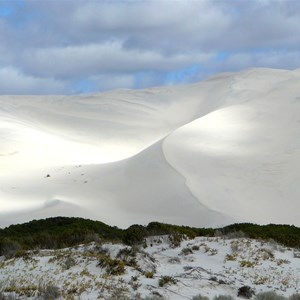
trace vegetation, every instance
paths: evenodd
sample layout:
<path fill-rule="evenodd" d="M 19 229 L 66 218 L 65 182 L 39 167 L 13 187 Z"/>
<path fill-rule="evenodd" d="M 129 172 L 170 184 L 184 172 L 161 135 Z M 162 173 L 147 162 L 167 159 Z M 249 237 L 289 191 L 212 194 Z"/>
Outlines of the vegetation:
<path fill-rule="evenodd" d="M 250 299 L 254 294 L 255 296 L 255 291 L 249 286 L 243 286 L 238 289 L 238 297 L 244 298 L 246 299 Z"/>
<path fill-rule="evenodd" d="M 248 223 L 236 224 L 217 229 L 207 228 L 197 228 L 152 222 L 146 226 L 138 225 L 133 225 L 125 230 L 110 226 L 98 221 L 94 221 L 80 218 L 56 217 L 39 220 L 34 220 L 25 224 L 12 225 L 6 228 L 0 230 L 0 255 L 4 255 L 8 258 L 15 256 L 26 255 L 26 250 L 33 249 L 55 249 L 73 246 L 83 243 L 101 240 L 105 241 L 122 242 L 128 245 L 142 245 L 146 246 L 145 239 L 150 236 L 159 235 L 169 235 L 171 244 L 175 247 L 179 245 L 184 237 L 191 238 L 198 236 L 213 236 L 217 235 L 232 236 L 237 232 L 251 238 L 267 240 L 272 239 L 283 245 L 291 247 L 300 248 L 300 228 L 288 225 L 277 225 L 271 224 L 262 226 Z"/>
<path fill-rule="evenodd" d="M 164 287 L 166 285 L 172 284 L 176 284 L 177 282 L 178 281 L 174 278 L 170 276 L 162 276 L 159 280 L 159 287 Z"/>
<path fill-rule="evenodd" d="M 273 291 L 269 291 L 267 292 L 263 292 L 256 295 L 255 300 L 285 300 L 286 298 L 277 294 L 277 293 Z"/>
<path fill-rule="evenodd" d="M 191 299 L 194 300 L 209 300 L 209 298 L 205 296 L 203 296 L 200 294 L 195 296 Z"/>
<path fill-rule="evenodd" d="M 11 256 L 16 253 L 21 249 L 27 250 L 30 249 L 39 249 L 43 248 L 54 249 L 72 246 L 82 243 L 92 241 L 98 238 L 117 240 L 121 240 L 123 231 L 115 227 L 112 227 L 98 221 L 93 221 L 80 218 L 54 217 L 40 220 L 34 220 L 25 224 L 12 225 L 4 229 L 0 229 L 0 255 Z"/>
<path fill-rule="evenodd" d="M 61 294 L 59 288 L 53 285 L 49 284 L 50 285 L 39 286 L 39 293 L 41 297 L 40 298 L 44 300 L 51 300 L 59 298 Z"/>
<path fill-rule="evenodd" d="M 234 300 L 234 298 L 232 296 L 228 295 L 220 295 L 216 296 L 212 299 L 215 300 Z"/>
<path fill-rule="evenodd" d="M 99 260 L 98 266 L 102 267 L 100 268 L 105 268 L 107 274 L 110 275 L 121 275 L 125 273 L 125 264 L 122 260 L 116 259 L 112 259 L 110 256 L 106 255 L 101 255 L 100 259 Z"/>
<path fill-rule="evenodd" d="M 218 230 L 220 230 L 224 236 L 233 232 L 243 232 L 247 237 L 255 239 L 261 239 L 265 240 L 272 239 L 281 244 L 286 246 L 293 247 L 300 247 L 300 228 L 290 225 L 277 225 L 273 224 L 265 225 L 260 225 L 248 223 L 242 223 L 238 224 L 235 224 L 227 226 Z"/>

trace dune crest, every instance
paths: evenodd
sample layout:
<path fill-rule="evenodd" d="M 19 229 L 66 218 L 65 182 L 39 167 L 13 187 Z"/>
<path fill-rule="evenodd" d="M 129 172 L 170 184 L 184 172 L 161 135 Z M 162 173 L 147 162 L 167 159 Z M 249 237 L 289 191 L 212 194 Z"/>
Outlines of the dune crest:
<path fill-rule="evenodd" d="M 122 90 L 87 96 L 0 96 L 1 145 L 0 150 L 0 186 L 1 226 L 30 219 L 34 216 L 43 217 L 74 214 L 95 219 L 123 227 L 135 223 L 146 223 L 154 220 L 196 226 L 220 226 L 236 221 L 246 221 L 262 223 L 284 223 L 300 225 L 299 202 L 300 190 L 298 186 L 300 162 L 300 92 L 300 70 L 291 71 L 266 69 L 251 69 L 240 73 L 222 74 L 199 83 L 185 86 L 156 88 L 138 91 Z"/>

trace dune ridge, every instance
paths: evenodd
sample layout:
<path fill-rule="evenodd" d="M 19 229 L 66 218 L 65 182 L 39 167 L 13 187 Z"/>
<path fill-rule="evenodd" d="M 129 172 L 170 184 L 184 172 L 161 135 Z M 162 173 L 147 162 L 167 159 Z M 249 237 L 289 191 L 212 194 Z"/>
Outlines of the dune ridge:
<path fill-rule="evenodd" d="M 299 225 L 299 203 L 300 189 L 297 184 L 299 178 L 300 159 L 300 97 L 298 90 L 300 79 L 299 70 L 250 69 L 239 73 L 221 74 L 202 82 L 185 86 L 156 88 L 138 91 L 130 90 L 121 90 L 86 96 L 0 96 L 0 122 L 1 126 L 0 171 L 0 227 L 37 218 L 60 215 L 89 217 L 122 227 L 135 223 L 146 223 L 154 220 L 177 224 L 197 226 L 221 226 L 234 222 L 283 223 Z"/>

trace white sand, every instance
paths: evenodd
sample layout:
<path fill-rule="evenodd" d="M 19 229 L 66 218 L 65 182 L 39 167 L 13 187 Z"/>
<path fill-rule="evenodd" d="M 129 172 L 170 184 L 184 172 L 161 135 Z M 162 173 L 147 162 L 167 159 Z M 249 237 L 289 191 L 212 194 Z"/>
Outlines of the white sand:
<path fill-rule="evenodd" d="M 288 296 L 299 292 L 300 272 L 300 259 L 295 256 L 298 252 L 293 249 L 270 243 L 243 238 L 237 239 L 214 238 L 198 237 L 192 240 L 184 240 L 178 248 L 171 247 L 168 236 L 148 237 L 146 248 L 136 254 L 135 258 L 138 268 L 125 266 L 125 274 L 119 276 L 107 275 L 106 269 L 99 266 L 99 250 L 105 251 L 110 257 L 115 258 L 120 249 L 131 249 L 121 244 L 113 243 L 89 244 L 58 250 L 36 250 L 25 259 L 21 257 L 4 260 L 4 256 L 0 258 L 1 265 L 0 282 L 2 288 L 9 288 L 13 286 L 14 290 L 32 292 L 32 296 L 25 299 L 36 299 L 35 294 L 38 285 L 57 286 L 65 298 L 76 291 L 82 299 L 108 299 L 116 290 L 121 288 L 130 299 L 136 299 L 138 294 L 144 297 L 157 293 L 163 295 L 164 299 L 179 300 L 189 299 L 200 294 L 211 299 L 218 295 L 229 295 L 237 300 L 238 289 L 243 286 L 249 286 L 257 293 L 265 291 L 276 291 L 278 295 Z M 176 279 L 176 284 L 167 284 L 162 287 L 159 286 L 159 281 L 163 276 L 168 276 Z M 152 278 L 147 278 L 141 271 L 154 273 Z M 137 284 L 135 288 L 132 284 L 132 276 Z M 127 261 L 132 257 L 128 256 Z M 245 261 L 248 265 L 244 265 Z"/>
<path fill-rule="evenodd" d="M 61 215 L 88 217 L 123 227 L 135 223 L 146 223 L 153 220 L 197 226 L 216 226 L 238 221 L 285 223 L 300 225 L 299 179 L 300 169 L 300 75 L 299 70 L 292 71 L 265 69 L 253 69 L 241 73 L 222 74 L 204 82 L 187 86 L 158 88 L 139 91 L 123 90 L 83 97 L 33 96 L 0 96 L 0 103 L 0 226 L 42 217 Z"/>

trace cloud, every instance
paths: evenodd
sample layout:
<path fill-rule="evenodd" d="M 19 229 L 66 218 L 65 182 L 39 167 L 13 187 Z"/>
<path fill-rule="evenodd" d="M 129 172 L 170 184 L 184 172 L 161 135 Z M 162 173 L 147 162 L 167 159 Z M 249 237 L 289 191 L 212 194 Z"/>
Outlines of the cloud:
<path fill-rule="evenodd" d="M 27 76 L 21 73 L 17 70 L 8 66 L 7 68 L 0 68 L 0 88 L 1 94 L 38 94 L 42 93 L 43 94 L 62 93 L 62 94 L 67 92 L 67 90 L 64 83 L 50 78 L 45 79 L 37 78 L 31 76 Z"/>
<path fill-rule="evenodd" d="M 23 92 L 49 93 L 52 87 L 52 93 L 103 90 L 121 87 L 137 88 L 141 87 L 199 80 L 220 71 L 233 71 L 253 66 L 284 68 L 299 68 L 300 22 L 300 1 L 244 0 L 221 1 L 215 0 L 191 1 L 116 1 L 84 0 L 70 1 L 66 0 L 56 1 L 2 1 L 0 7 L 0 70 L 15 70 L 15 77 L 22 78 L 28 83 L 15 88 L 20 93 L 23 85 Z M 13 89 L 6 80 L 7 88 L 2 82 L 0 93 Z M 33 84 L 38 81 L 43 82 L 42 86 Z M 198 66 L 195 74 L 194 66 Z"/>
<path fill-rule="evenodd" d="M 184 67 L 191 64 L 195 61 L 200 63 L 206 60 L 213 55 L 209 53 L 195 53 L 194 55 L 180 54 L 164 56 L 159 52 L 135 49 L 127 49 L 123 48 L 121 43 L 117 42 L 111 42 L 107 43 L 78 46 L 71 46 L 55 48 L 39 49 L 31 49 L 23 54 L 19 60 L 25 71 L 28 71 L 33 74 L 39 76 L 53 76 L 57 78 L 76 78 L 82 76 L 92 76 L 105 73 L 121 73 L 136 72 L 148 70 L 163 71 L 169 71 Z"/>

